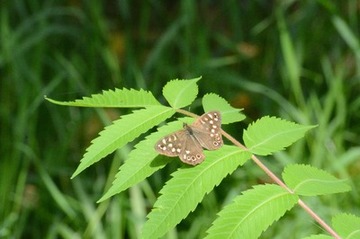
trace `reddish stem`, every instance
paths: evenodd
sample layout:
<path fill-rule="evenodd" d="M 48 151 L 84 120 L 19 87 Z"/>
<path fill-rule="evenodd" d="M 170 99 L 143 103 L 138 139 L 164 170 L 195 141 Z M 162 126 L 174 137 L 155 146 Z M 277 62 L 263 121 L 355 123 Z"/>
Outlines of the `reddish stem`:
<path fill-rule="evenodd" d="M 337 239 L 341 239 L 341 237 L 323 220 L 310 208 L 300 199 L 299 198 L 298 203 L 312 218 L 313 218 L 330 234 L 335 238 Z M 294 194 L 294 192 L 284 184 L 280 178 L 279 178 L 268 168 L 254 155 L 251 156 L 252 160 L 277 184 L 285 189 L 292 194 Z M 247 151 L 248 151 L 248 149 L 229 134 L 222 130 L 222 134 L 234 144 L 239 147 Z"/>
<path fill-rule="evenodd" d="M 337 239 L 341 239 L 341 237 L 323 220 L 309 207 L 300 199 L 299 198 L 298 203 L 312 218 L 313 218 L 330 234 L 335 238 Z M 268 168 L 254 155 L 250 156 L 254 162 L 276 183 L 280 186 L 287 190 L 289 193 L 294 194 L 294 193 L 291 189 L 287 187 L 285 183 L 279 178 Z M 249 150 L 229 134 L 223 130 L 221 130 L 222 135 L 226 138 L 230 140 L 233 144 L 247 151 Z M 189 116 L 197 118 L 198 117 L 197 115 L 187 111 L 180 109 L 177 110 L 177 111 L 186 115 Z"/>

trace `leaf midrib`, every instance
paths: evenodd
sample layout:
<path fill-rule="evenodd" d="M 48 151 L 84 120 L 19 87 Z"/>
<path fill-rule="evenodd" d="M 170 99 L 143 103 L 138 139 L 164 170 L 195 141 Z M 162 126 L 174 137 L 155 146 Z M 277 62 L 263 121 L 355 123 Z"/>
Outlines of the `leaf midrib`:
<path fill-rule="evenodd" d="M 184 92 L 189 88 L 189 85 L 190 87 L 193 83 L 194 82 L 190 82 L 187 86 L 187 87 L 182 88 L 177 95 L 177 96 L 174 101 L 174 106 L 177 107 L 177 105 L 181 98 L 182 100 Z"/>
<path fill-rule="evenodd" d="M 259 147 L 263 145 L 267 145 L 267 143 L 275 138 L 275 139 L 282 136 L 280 135 L 286 135 L 293 132 L 298 131 L 304 130 L 300 128 L 295 128 L 297 129 L 290 129 L 285 131 L 281 131 L 275 134 L 273 134 L 269 137 L 268 137 L 261 141 L 257 144 L 251 145 L 253 146 L 249 149 L 253 149 Z M 256 142 L 258 140 L 254 140 L 252 137 L 251 140 L 252 142 Z"/>

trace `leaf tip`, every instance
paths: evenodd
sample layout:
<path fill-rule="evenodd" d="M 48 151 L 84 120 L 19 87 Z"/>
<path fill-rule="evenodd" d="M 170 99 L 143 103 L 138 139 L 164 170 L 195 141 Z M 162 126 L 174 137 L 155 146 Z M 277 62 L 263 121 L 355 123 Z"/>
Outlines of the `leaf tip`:
<path fill-rule="evenodd" d="M 75 177 L 79 175 L 82 170 L 79 169 L 79 166 L 75 171 L 70 178 L 70 179 L 74 179 Z"/>

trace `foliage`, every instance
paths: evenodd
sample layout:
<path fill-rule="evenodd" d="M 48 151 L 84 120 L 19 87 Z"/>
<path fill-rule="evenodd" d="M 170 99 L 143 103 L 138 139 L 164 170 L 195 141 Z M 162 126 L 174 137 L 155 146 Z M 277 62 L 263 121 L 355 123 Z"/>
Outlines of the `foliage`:
<path fill-rule="evenodd" d="M 138 136 L 131 142 L 107 155 L 103 160 L 89 167 L 71 181 L 72 175 L 86 149 L 105 127 L 142 107 L 160 105 L 166 100 L 162 93 L 163 87 L 173 77 L 185 78 L 204 77 L 197 81 L 199 92 L 192 104 L 184 109 L 200 114 L 213 109 L 222 108 L 222 115 L 228 114 L 223 129 L 236 139 L 242 141 L 243 128 L 267 115 L 284 122 L 296 122 L 301 125 L 318 125 L 290 147 L 260 159 L 278 176 L 291 165 L 310 167 L 335 176 L 342 183 L 350 184 L 352 191 L 348 193 L 327 194 L 322 196 L 300 196 L 305 203 L 327 222 L 335 215 L 343 213 L 359 215 L 360 158 L 360 102 L 358 1 L 227 1 L 35 1 L 3 1 L 0 10 L 0 101 L 0 154 L 0 238 L 139 238 L 148 212 L 159 197 L 158 193 L 173 174 L 182 164 L 177 160 L 157 156 L 155 151 L 145 152 L 136 148 L 153 147 L 151 142 L 182 127 L 183 122 L 191 123 L 194 118 L 178 118 L 178 114 L 167 120 L 168 124 Z M 204 238 L 219 212 L 235 198 L 256 185 L 273 183 L 262 170 L 249 161 L 234 171 L 204 197 L 195 209 L 164 237 L 169 238 Z M 262 233 L 261 238 L 303 238 L 310 235 L 324 234 L 324 229 L 297 205 L 288 211 Z M 56 107 L 44 99 L 44 95 L 66 101 L 80 98 L 79 107 L 92 107 L 82 104 L 82 97 L 99 92 L 98 97 L 89 97 L 96 108 Z M 342 219 L 345 223 L 337 228 L 332 222 L 331 226 L 343 237 L 341 229 L 353 224 Z M 294 185 L 307 190 L 308 184 L 300 184 L 304 178 L 294 179 Z M 102 102 L 106 94 L 113 95 L 112 102 Z M 135 102 L 127 101 L 127 95 L 133 95 Z M 310 174 L 304 174 L 311 181 L 317 180 Z M 128 170 L 124 165 L 140 168 Z M 137 95 L 143 89 L 149 93 Z M 224 108 L 230 104 L 235 110 Z M 238 114 L 238 108 L 243 108 L 242 114 Z M 99 203 L 95 201 L 110 198 Z"/>
<path fill-rule="evenodd" d="M 142 238 L 159 238 L 168 232 L 196 208 L 206 194 L 210 193 L 227 175 L 232 173 L 239 166 L 244 164 L 253 154 L 268 155 L 283 149 L 302 137 L 313 126 L 303 126 L 272 117 L 263 117 L 249 126 L 244 132 L 244 141 L 247 148 L 224 145 L 220 150 L 206 152 L 206 161 L 199 165 L 191 168 L 181 168 L 175 172 L 160 192 L 160 196 L 155 203 L 142 230 Z M 298 200 L 298 195 L 319 195 L 349 191 L 350 187 L 345 183 L 318 169 L 303 165 L 289 165 L 284 172 L 284 180 L 293 191 L 273 185 L 263 185 L 247 191 L 242 195 L 235 198 L 233 202 L 219 212 L 219 217 L 208 231 L 208 238 L 237 238 L 241 236 L 248 238 L 257 238 L 265 229 L 282 216 L 295 205 Z M 79 174 L 86 168 L 138 136 L 148 131 L 151 127 L 172 116 L 177 107 L 185 107 L 191 104 L 197 95 L 198 89 L 196 84 L 199 78 L 188 80 L 177 80 L 169 81 L 164 87 L 164 96 L 172 107 L 144 105 L 145 109 L 135 111 L 116 120 L 111 126 L 106 127 L 92 143 L 88 149 L 73 177 Z M 156 155 L 154 145 L 159 138 L 158 134 L 163 134 L 161 127 L 158 133 L 154 133 L 139 143 L 133 151 L 129 153 L 132 157 L 125 161 L 121 167 L 109 191 L 101 198 L 100 202 L 138 183 L 165 166 L 166 162 L 160 161 L 153 166 Z M 232 114 L 223 114 L 224 122 L 231 122 L 226 117 L 239 118 L 243 117 L 233 117 L 234 114 L 240 114 L 220 97 L 212 94 L 209 101 L 209 94 L 204 102 L 212 102 L 219 107 L 219 111 L 232 112 Z M 111 97 L 126 98 L 107 94 L 103 97 L 103 102 L 115 102 Z M 91 105 L 92 97 L 82 99 L 84 104 Z M 179 127 L 179 123 L 168 125 L 164 131 L 168 133 L 174 124 Z M 59 102 L 63 105 L 73 106 L 75 102 Z M 128 97 L 127 101 L 134 102 L 139 105 L 134 97 Z M 138 99 L 143 99 L 140 92 L 145 92 L 140 90 Z M 115 90 L 121 95 L 123 90 Z M 188 93 L 179 89 L 188 89 Z M 125 107 L 130 104 L 124 101 Z M 54 104 L 58 101 L 51 100 Z"/>
<path fill-rule="evenodd" d="M 274 185 L 263 185 L 259 186 L 256 186 L 252 189 L 248 190 L 241 195 L 236 197 L 232 203 L 228 205 L 219 213 L 219 217 L 208 231 L 209 234 L 207 238 L 258 238 L 263 230 L 264 230 L 276 220 L 283 216 L 287 210 L 291 209 L 296 203 L 298 199 L 297 195 L 293 194 L 278 186 Z"/>

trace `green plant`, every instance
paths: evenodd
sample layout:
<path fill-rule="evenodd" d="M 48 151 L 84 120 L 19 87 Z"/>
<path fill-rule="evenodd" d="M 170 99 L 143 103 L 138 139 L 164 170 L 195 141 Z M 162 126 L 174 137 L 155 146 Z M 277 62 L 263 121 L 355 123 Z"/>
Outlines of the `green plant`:
<path fill-rule="evenodd" d="M 160 191 L 161 196 L 157 200 L 142 230 L 142 238 L 158 238 L 168 232 L 197 207 L 205 195 L 212 191 L 227 175 L 232 173 L 250 158 L 278 185 L 272 184 L 258 185 L 238 196 L 220 212 L 219 216 L 208 230 L 207 238 L 256 238 L 272 224 L 297 204 L 301 206 L 312 217 L 331 235 L 336 238 L 345 237 L 359 233 L 355 230 L 360 224 L 360 220 L 355 216 L 344 214 L 334 217 L 333 226 L 337 232 L 327 224 L 298 197 L 301 196 L 315 196 L 349 191 L 350 187 L 344 180 L 340 180 L 320 169 L 307 165 L 292 164 L 287 166 L 283 172 L 283 182 L 263 164 L 255 155 L 265 156 L 284 149 L 304 136 L 306 132 L 315 126 L 304 126 L 273 117 L 266 116 L 251 124 L 244 132 L 243 138 L 245 146 L 241 144 L 223 130 L 222 135 L 235 145 L 225 145 L 218 150 L 205 152 L 206 160 L 201 164 L 194 167 L 184 166 L 173 173 L 172 177 Z M 61 102 L 46 98 L 51 102 L 67 106 L 100 107 L 144 108 L 123 116 L 104 129 L 87 150 L 72 178 L 117 149 L 125 145 L 172 116 L 177 112 L 186 115 L 195 117 L 197 116 L 180 108 L 188 107 L 196 98 L 198 93 L 197 81 L 201 78 L 187 80 L 174 80 L 167 83 L 163 89 L 163 94 L 171 107 L 161 105 L 149 91 L 137 90 L 117 89 L 70 102 Z M 128 158 L 120 168 L 111 188 L 99 199 L 99 203 L 129 188 L 142 181 L 163 167 L 169 162 L 168 158 L 158 155 L 154 148 L 155 142 L 163 136 L 181 128 L 181 124 L 191 122 L 192 118 L 182 118 L 159 128 L 137 144 L 129 154 Z M 223 125 L 243 120 L 244 116 L 237 109 L 232 107 L 222 98 L 215 94 L 206 94 L 202 100 L 203 111 L 218 110 L 222 113 Z M 311 238 L 328 238 L 324 235 L 311 236 Z"/>

